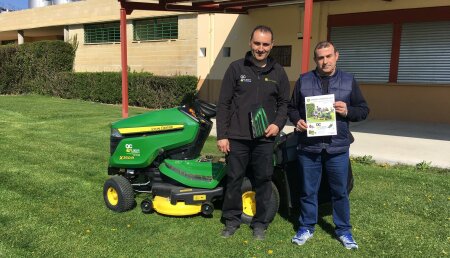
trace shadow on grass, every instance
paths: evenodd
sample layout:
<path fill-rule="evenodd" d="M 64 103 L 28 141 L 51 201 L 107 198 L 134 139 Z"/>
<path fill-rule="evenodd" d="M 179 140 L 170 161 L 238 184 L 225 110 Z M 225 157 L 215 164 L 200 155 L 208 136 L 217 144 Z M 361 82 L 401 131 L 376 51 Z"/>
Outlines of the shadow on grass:
<path fill-rule="evenodd" d="M 335 230 L 334 226 L 325 220 L 324 217 L 332 215 L 332 207 L 331 203 L 326 203 L 319 206 L 318 221 L 318 226 L 319 226 L 327 233 L 332 237 L 334 238 L 335 234 Z"/>
<path fill-rule="evenodd" d="M 319 205 L 318 214 L 318 221 L 317 226 L 318 226 L 332 237 L 334 238 L 335 234 L 335 231 L 334 226 L 325 220 L 324 217 L 332 215 L 332 207 L 331 203 L 326 203 Z M 288 209 L 284 209 L 279 211 L 280 216 L 291 223 L 293 231 L 297 231 L 300 225 L 299 224 L 300 209 L 299 206 Z"/>

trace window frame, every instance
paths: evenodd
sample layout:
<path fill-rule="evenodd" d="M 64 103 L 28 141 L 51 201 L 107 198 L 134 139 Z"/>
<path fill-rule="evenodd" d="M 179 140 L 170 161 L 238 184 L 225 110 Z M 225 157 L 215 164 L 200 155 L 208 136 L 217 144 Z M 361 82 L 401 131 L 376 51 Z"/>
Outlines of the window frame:
<path fill-rule="evenodd" d="M 392 45 L 390 64 L 389 79 L 388 83 L 397 83 L 398 75 L 402 29 L 403 24 L 407 23 L 422 22 L 427 22 L 450 21 L 450 6 L 442 6 L 438 7 L 419 8 L 383 11 L 366 12 L 358 13 L 343 14 L 329 15 L 327 21 L 327 39 L 330 40 L 331 27 L 367 25 L 388 24 L 393 24 Z"/>
<path fill-rule="evenodd" d="M 340 55 L 338 63 L 340 68 L 353 74 L 358 81 L 369 83 L 384 83 L 388 82 L 389 78 L 390 61 L 392 46 L 392 24 L 376 24 L 374 25 L 366 25 L 350 26 L 332 27 L 330 32 L 331 38 L 337 50 L 343 52 L 343 55 Z M 358 34 L 358 37 L 353 36 Z"/>
<path fill-rule="evenodd" d="M 140 19 L 133 20 L 133 41 L 135 42 L 156 41 L 179 40 L 179 16 L 161 16 L 159 17 L 154 17 L 150 18 Z M 140 31 L 143 28 L 148 30 L 150 26 L 154 26 L 154 30 L 153 33 L 155 34 L 153 38 L 138 38 L 139 29 Z M 164 28 L 161 29 L 158 27 L 167 25 L 169 24 L 168 32 L 164 30 Z M 174 33 L 171 27 L 175 24 L 176 26 Z M 169 37 L 165 37 L 165 33 L 169 33 Z M 171 22 L 166 20 L 171 20 L 174 19 L 176 20 Z M 163 31 L 154 31 L 159 29 Z M 150 34 L 149 30 L 146 34 Z M 140 26 L 146 26 L 146 28 Z M 156 36 L 160 35 L 160 37 Z M 174 34 L 172 37 L 173 32 Z"/>
<path fill-rule="evenodd" d="M 83 25 L 84 37 L 84 44 L 116 44 L 121 42 L 120 29 L 120 22 L 106 22 L 102 23 L 95 23 L 85 24 Z M 87 35 L 90 33 L 98 33 L 107 34 L 105 37 L 105 35 L 96 35 L 96 38 L 100 38 L 99 40 L 89 41 L 88 43 L 88 38 L 93 37 L 93 35 Z M 109 40 L 111 35 L 108 34 L 112 33 L 113 33 L 112 38 L 112 40 Z M 104 38 L 106 37 L 106 40 L 101 40 L 102 36 Z M 95 30 L 99 30 L 100 31 L 91 32 Z M 93 27 L 97 27 L 98 28 L 93 28 Z"/>
<path fill-rule="evenodd" d="M 292 45 L 276 45 L 278 46 L 273 46 L 270 54 L 281 66 L 286 67 L 291 67 L 292 65 Z M 289 53 L 287 54 L 283 54 L 282 56 L 283 58 L 278 58 L 278 59 L 275 57 L 273 55 L 275 49 L 279 49 L 280 52 L 287 51 L 287 49 Z M 284 63 L 284 58 L 289 58 L 288 59 L 286 63 Z"/>

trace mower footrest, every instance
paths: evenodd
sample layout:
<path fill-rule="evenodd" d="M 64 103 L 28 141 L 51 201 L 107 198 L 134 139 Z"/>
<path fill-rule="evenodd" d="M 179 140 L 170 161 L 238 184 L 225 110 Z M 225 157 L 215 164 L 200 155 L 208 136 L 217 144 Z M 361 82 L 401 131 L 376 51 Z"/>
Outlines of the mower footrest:
<path fill-rule="evenodd" d="M 154 196 L 158 196 L 169 197 L 171 204 L 175 205 L 178 202 L 185 202 L 187 205 L 192 204 L 200 204 L 206 202 L 211 202 L 218 198 L 221 198 L 223 194 L 223 187 L 219 187 L 212 189 L 192 188 L 188 188 L 180 186 L 175 186 L 170 184 L 160 183 L 155 183 L 152 188 L 152 192 Z"/>
<path fill-rule="evenodd" d="M 174 204 L 179 201 L 183 201 L 187 204 L 195 204 L 207 202 L 211 202 L 215 199 L 222 196 L 223 194 L 223 189 L 222 187 L 218 187 L 214 189 L 186 189 L 178 191 L 179 192 L 172 191 L 171 199 L 171 203 Z M 187 190 L 192 190 L 190 191 L 185 191 Z"/>

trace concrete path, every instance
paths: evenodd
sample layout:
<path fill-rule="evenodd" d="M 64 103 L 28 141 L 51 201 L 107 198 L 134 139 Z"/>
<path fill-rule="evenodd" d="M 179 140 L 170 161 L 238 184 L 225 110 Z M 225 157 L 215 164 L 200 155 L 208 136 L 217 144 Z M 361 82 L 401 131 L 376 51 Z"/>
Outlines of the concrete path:
<path fill-rule="evenodd" d="M 386 162 L 391 164 L 400 163 L 414 165 L 423 161 L 431 162 L 431 166 L 446 168 L 450 168 L 450 124 L 416 123 L 391 121 L 370 120 L 357 123 L 351 123 L 350 129 L 355 138 L 355 142 L 351 145 L 350 152 L 351 156 L 360 156 L 369 155 L 378 162 L 382 163 Z M 286 133 L 292 132 L 294 128 L 289 122 L 283 130 Z M 216 129 L 215 125 L 211 131 L 211 135 L 216 136 Z"/>
<path fill-rule="evenodd" d="M 395 163 L 403 163 L 413 165 L 423 161 L 430 162 L 432 166 L 450 168 L 450 124 L 411 123 L 391 121 L 366 121 L 352 124 L 350 128 L 355 137 L 355 141 L 350 150 L 351 155 L 357 156 L 370 155 L 376 160 L 380 162 Z"/>

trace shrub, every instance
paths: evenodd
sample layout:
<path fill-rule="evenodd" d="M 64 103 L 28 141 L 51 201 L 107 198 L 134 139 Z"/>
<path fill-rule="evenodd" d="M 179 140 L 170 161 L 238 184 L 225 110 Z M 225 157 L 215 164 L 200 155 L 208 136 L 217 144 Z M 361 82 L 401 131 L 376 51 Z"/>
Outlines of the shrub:
<path fill-rule="evenodd" d="M 353 160 L 357 163 L 367 165 L 375 164 L 375 161 L 371 155 L 365 155 L 363 156 L 358 156 L 353 158 Z"/>
<path fill-rule="evenodd" d="M 419 170 L 427 170 L 431 168 L 431 162 L 422 161 L 422 162 L 417 163 L 415 166 L 416 169 Z"/>
<path fill-rule="evenodd" d="M 54 73 L 73 70 L 73 65 L 75 54 L 73 46 L 70 44 L 62 41 L 58 41 L 41 41 L 25 44 L 19 46 L 19 54 L 29 55 L 27 61 L 31 64 L 28 69 L 33 68 L 27 72 L 24 76 L 31 78 L 35 78 L 37 74 L 45 74 Z"/>
<path fill-rule="evenodd" d="M 96 73 L 72 73 L 68 72 L 66 73 L 59 73 L 54 77 L 50 86 L 51 90 L 50 95 L 71 99 L 79 99 L 113 104 L 121 102 L 121 78 L 119 73 L 110 72 Z"/>
<path fill-rule="evenodd" d="M 129 73 L 129 83 L 129 105 L 151 108 L 164 108 L 173 107 L 179 105 L 184 96 L 193 94 L 196 90 L 197 80 L 195 76 L 175 76 L 171 77 L 155 76 L 150 73 Z M 55 76 L 50 84 L 47 85 L 47 94 L 64 98 L 74 98 L 112 104 L 118 104 L 122 102 L 121 83 L 121 73 L 115 72 L 99 72 L 95 73 L 61 73 Z"/>
<path fill-rule="evenodd" d="M 21 45 L 10 45 L 0 47 L 0 93 L 4 94 L 37 93 L 41 93 L 45 91 L 44 87 L 56 73 L 67 71 L 72 71 L 74 58 L 74 49 L 71 44 L 61 41 L 37 41 L 39 42 L 28 43 Z"/>
<path fill-rule="evenodd" d="M 129 77 L 129 93 L 130 105 L 140 106 L 152 108 L 166 108 L 175 106 L 180 104 L 185 95 L 191 95 L 195 93 L 197 82 L 196 76 L 175 76 L 171 77 L 155 76 L 148 76 L 148 74 L 142 73 L 131 73 Z"/>
<path fill-rule="evenodd" d="M 121 87 L 121 72 L 72 73 L 76 44 L 59 41 L 38 41 L 40 42 L 27 43 L 19 46 L 15 45 L 0 47 L 0 94 L 12 94 L 33 93 L 71 99 L 79 99 L 106 103 L 117 104 L 122 102 Z M 129 73 L 129 105 L 153 108 L 166 108 L 179 105 L 185 95 L 191 95 L 196 91 L 197 78 L 193 76 L 175 76 L 171 77 L 155 76 L 150 73 Z"/>
<path fill-rule="evenodd" d="M 16 61 L 17 57 L 18 47 L 15 45 L 9 45 L 5 46 L 1 46 L 0 49 L 0 94 L 10 94 L 17 84 L 18 85 L 20 83 L 22 76 L 22 71 L 20 70 L 19 63 Z"/>

